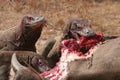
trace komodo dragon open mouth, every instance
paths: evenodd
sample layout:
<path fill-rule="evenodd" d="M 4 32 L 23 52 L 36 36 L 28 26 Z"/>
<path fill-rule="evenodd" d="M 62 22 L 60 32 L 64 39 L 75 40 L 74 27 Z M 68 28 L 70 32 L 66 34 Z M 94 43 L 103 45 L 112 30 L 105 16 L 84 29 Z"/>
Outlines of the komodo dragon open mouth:
<path fill-rule="evenodd" d="M 69 62 L 82 59 L 85 58 L 83 59 L 88 59 L 92 57 L 93 54 L 97 47 L 97 44 L 101 41 L 103 40 L 103 35 L 99 33 L 97 34 L 96 34 L 93 36 L 85 38 L 87 37 L 80 37 L 80 41 L 77 41 L 73 39 L 69 39 L 62 41 L 61 46 L 60 44 L 61 54 L 60 61 L 58 62 L 54 68 L 49 71 L 46 71 L 41 74 L 41 75 L 49 80 L 66 80 L 67 75 L 69 74 L 68 65 Z"/>

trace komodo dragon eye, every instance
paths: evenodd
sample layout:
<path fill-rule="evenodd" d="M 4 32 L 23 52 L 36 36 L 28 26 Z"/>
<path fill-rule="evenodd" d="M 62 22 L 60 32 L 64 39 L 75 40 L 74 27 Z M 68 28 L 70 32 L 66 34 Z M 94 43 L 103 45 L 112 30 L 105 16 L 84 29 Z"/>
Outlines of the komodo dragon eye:
<path fill-rule="evenodd" d="M 76 23 L 74 23 L 75 29 L 76 30 L 82 30 L 82 29 L 81 25 L 80 25 Z"/>
<path fill-rule="evenodd" d="M 77 23 L 74 23 L 74 26 L 77 27 Z"/>
<path fill-rule="evenodd" d="M 32 17 L 28 17 L 26 18 L 30 21 L 33 21 L 35 19 Z"/>
<path fill-rule="evenodd" d="M 40 59 L 38 63 L 40 63 L 38 64 L 42 66 L 43 65 L 44 65 L 43 61 L 41 60 Z"/>

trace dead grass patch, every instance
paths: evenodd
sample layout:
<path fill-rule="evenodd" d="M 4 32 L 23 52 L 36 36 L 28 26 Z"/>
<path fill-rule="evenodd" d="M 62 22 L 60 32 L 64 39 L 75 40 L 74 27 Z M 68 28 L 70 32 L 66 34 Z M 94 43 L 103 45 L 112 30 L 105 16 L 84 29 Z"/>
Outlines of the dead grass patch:
<path fill-rule="evenodd" d="M 0 3 L 0 29 L 6 29 L 10 27 L 12 27 L 19 24 L 24 14 L 33 13 L 43 14 L 46 18 L 53 26 L 49 26 L 48 28 L 44 28 L 42 35 L 37 44 L 38 50 L 39 52 L 42 44 L 43 45 L 46 39 L 50 38 L 48 37 L 53 37 L 61 34 L 60 33 L 60 32 L 63 28 L 68 20 L 75 17 L 83 17 L 89 19 L 92 25 L 94 30 L 97 32 L 101 32 L 105 34 L 106 35 L 119 35 L 120 37 L 120 2 L 116 0 L 2 0 Z"/>

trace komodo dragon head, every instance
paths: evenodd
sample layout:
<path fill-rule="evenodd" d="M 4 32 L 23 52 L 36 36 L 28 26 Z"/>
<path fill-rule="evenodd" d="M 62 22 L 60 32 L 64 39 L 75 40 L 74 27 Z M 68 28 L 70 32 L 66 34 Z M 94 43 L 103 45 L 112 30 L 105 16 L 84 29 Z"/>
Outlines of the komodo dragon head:
<path fill-rule="evenodd" d="M 24 16 L 22 21 L 22 25 L 27 26 L 25 27 L 29 27 L 33 29 L 36 29 L 44 26 L 46 22 L 45 18 L 41 15 L 35 14 L 28 14 Z"/>
<path fill-rule="evenodd" d="M 91 27 L 91 25 L 89 21 L 87 19 L 83 18 L 76 18 L 69 20 L 66 27 L 65 26 L 65 30 L 63 32 L 68 38 L 72 38 L 70 37 L 77 39 L 79 39 L 80 36 L 89 37 L 95 35 L 95 33 Z"/>

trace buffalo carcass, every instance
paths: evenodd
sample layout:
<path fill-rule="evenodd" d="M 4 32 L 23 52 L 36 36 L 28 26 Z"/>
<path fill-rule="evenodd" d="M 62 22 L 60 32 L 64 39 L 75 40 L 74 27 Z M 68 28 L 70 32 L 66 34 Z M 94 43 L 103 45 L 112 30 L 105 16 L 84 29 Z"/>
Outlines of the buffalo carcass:
<path fill-rule="evenodd" d="M 105 43 L 98 46 L 97 50 L 95 50 L 94 54 L 93 52 L 92 65 L 89 67 L 88 68 L 89 63 L 88 65 L 89 61 L 84 58 L 80 60 L 70 62 L 68 66 L 68 70 L 69 74 L 68 75 L 67 80 L 120 80 L 120 36 L 119 38 L 106 41 Z"/>

